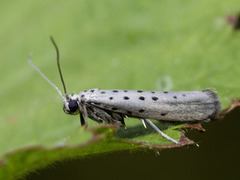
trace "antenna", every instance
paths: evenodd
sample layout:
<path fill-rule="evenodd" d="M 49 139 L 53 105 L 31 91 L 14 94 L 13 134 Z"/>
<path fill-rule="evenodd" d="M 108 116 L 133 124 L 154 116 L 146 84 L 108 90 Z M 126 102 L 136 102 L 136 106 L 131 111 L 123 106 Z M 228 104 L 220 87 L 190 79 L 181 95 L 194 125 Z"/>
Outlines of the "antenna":
<path fill-rule="evenodd" d="M 29 64 L 44 78 L 47 82 L 55 88 L 60 95 L 63 100 L 64 102 L 65 100 L 65 99 L 61 92 L 54 83 L 51 82 L 41 71 L 41 70 L 36 67 L 33 63 L 31 59 L 32 54 L 30 52 L 29 57 L 28 61 L 29 59 Z"/>
<path fill-rule="evenodd" d="M 53 44 L 56 50 L 57 56 L 57 63 L 60 76 L 63 86 L 65 95 L 66 99 L 67 97 L 67 93 L 65 84 L 63 78 L 60 66 L 59 57 L 59 51 L 57 46 L 52 36 L 50 36 L 51 41 Z"/>

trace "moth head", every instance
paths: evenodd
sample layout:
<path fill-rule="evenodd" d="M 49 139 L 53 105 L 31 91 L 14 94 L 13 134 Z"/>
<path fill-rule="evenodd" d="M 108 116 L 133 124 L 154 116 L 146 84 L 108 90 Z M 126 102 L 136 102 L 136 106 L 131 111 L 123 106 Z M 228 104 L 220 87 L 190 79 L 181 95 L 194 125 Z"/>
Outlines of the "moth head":
<path fill-rule="evenodd" d="M 70 94 L 72 95 L 68 95 L 63 102 L 63 110 L 66 114 L 70 114 L 74 115 L 79 114 L 80 110 L 79 109 L 79 102 L 78 95 L 74 94 Z"/>
<path fill-rule="evenodd" d="M 66 114 L 69 114 L 74 115 L 79 114 L 80 110 L 79 105 L 79 99 L 77 95 L 75 94 L 71 94 L 73 95 L 68 95 L 64 101 L 63 105 L 63 109 Z"/>

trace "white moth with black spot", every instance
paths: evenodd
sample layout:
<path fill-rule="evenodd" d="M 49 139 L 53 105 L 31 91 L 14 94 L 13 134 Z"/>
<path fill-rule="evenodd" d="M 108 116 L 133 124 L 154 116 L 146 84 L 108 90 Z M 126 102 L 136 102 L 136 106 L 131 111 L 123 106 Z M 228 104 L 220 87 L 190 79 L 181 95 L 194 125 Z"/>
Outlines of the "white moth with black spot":
<path fill-rule="evenodd" d="M 141 119 L 145 128 L 146 127 L 146 123 L 167 139 L 179 145 L 179 142 L 168 136 L 158 129 L 149 119 L 169 121 L 194 122 L 201 122 L 208 121 L 217 116 L 221 109 L 221 105 L 217 93 L 210 89 L 199 91 L 181 91 L 177 92 L 159 91 L 123 90 L 108 90 L 92 89 L 80 92 L 79 94 L 68 95 L 62 75 L 59 62 L 59 51 L 55 42 L 51 36 L 51 40 L 57 52 L 57 59 L 58 67 L 64 90 L 66 96 L 63 96 L 60 90 L 36 67 L 29 57 L 29 62 L 33 67 L 36 70 L 40 73 L 42 77 L 46 80 L 56 89 L 63 99 L 63 109 L 65 113 L 75 115 L 80 114 L 81 125 L 87 126 L 87 119 L 88 117 L 97 122 L 121 126 L 125 127 L 124 118 L 127 117 L 132 117 Z"/>

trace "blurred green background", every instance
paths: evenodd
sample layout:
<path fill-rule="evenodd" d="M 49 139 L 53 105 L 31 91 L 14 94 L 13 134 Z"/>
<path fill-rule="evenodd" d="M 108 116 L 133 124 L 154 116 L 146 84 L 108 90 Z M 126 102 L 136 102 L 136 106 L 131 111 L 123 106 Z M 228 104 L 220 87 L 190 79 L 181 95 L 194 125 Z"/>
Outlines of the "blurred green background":
<path fill-rule="evenodd" d="M 240 92 L 239 81 L 240 36 L 238 31 L 234 31 L 226 20 L 227 15 L 239 14 L 239 1 L 235 0 L 224 1 L 210 0 L 195 1 L 191 0 L 151 0 L 147 1 L 105 0 L 101 1 L 93 0 L 66 1 L 46 0 L 39 1 L 31 0 L 23 1 L 0 1 L 0 15 L 1 19 L 0 38 L 0 96 L 1 102 L 0 107 L 1 111 L 0 118 L 0 150 L 1 156 L 20 148 L 41 145 L 50 147 L 57 142 L 79 128 L 79 116 L 66 116 L 62 110 L 61 99 L 55 90 L 47 83 L 30 67 L 27 61 L 29 53 L 33 53 L 33 61 L 45 74 L 51 80 L 62 90 L 62 87 L 57 69 L 55 51 L 49 39 L 50 34 L 54 37 L 60 49 L 61 65 L 68 92 L 70 93 L 92 88 L 111 89 L 171 90 L 199 90 L 211 87 L 218 91 L 224 108 L 229 105 L 231 99 L 239 97 Z M 140 124 L 137 120 L 128 123 L 133 125 Z M 84 136 L 79 142 L 85 142 L 88 137 Z M 97 125 L 90 121 L 91 126 Z M 180 151 L 186 151 L 190 149 L 184 149 Z"/>

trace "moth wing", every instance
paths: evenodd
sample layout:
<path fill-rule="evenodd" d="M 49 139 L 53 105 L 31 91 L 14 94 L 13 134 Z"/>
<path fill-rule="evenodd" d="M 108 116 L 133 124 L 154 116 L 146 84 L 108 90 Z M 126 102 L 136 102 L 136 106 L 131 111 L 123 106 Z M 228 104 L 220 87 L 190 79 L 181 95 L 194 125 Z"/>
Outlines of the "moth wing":
<path fill-rule="evenodd" d="M 94 106 L 108 111 L 120 113 L 127 116 L 131 117 L 151 119 L 161 120 L 180 121 L 198 121 L 210 119 L 217 115 L 221 108 L 221 104 L 216 93 L 211 89 L 207 89 L 202 91 L 188 91 L 172 92 L 150 91 L 121 90 L 97 90 L 93 92 L 87 97 L 85 102 Z"/>

